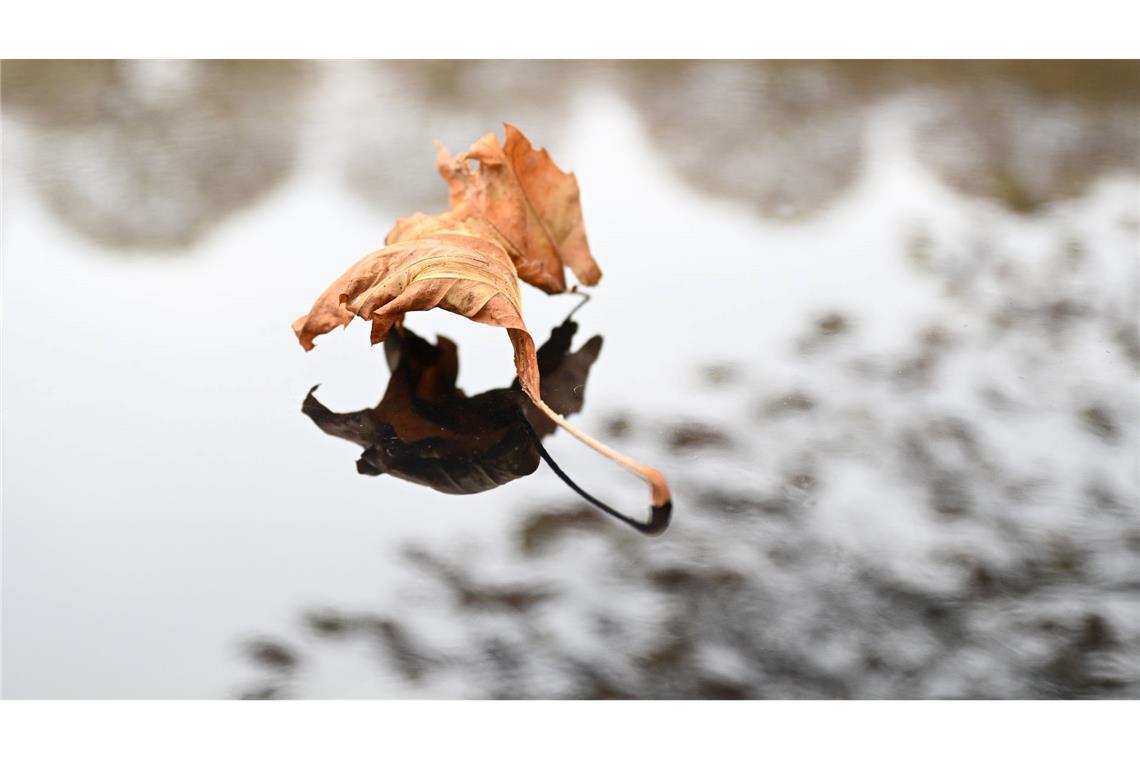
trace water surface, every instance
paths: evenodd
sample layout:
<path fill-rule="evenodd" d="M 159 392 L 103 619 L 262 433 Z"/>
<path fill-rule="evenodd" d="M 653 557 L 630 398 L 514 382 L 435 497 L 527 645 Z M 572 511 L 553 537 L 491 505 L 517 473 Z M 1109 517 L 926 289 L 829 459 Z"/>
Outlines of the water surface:
<path fill-rule="evenodd" d="M 298 697 L 1015 698 L 1140 696 L 1140 476 L 1137 68 L 1133 63 L 865 63 L 633 62 L 177 63 L 5 62 L 3 69 L 4 695 L 12 697 Z M 433 137 L 459 151 L 509 119 L 578 176 L 592 249 L 604 273 L 574 343 L 604 334 L 576 424 L 665 472 L 675 488 L 676 516 L 667 534 L 649 540 L 591 510 L 545 467 L 490 491 L 461 497 L 355 471 L 361 447 L 323 435 L 300 411 L 309 388 L 337 412 L 376 406 L 390 378 L 382 347 L 369 348 L 365 324 L 326 336 L 306 355 L 288 328 L 331 279 L 381 242 L 396 216 L 444 209 L 447 194 L 433 167 Z M 506 336 L 447 313 L 411 315 L 416 333 L 458 343 L 459 386 L 472 394 L 508 385 L 514 373 Z M 643 485 L 559 432 L 545 444 L 579 483 L 634 512 L 644 504 Z M 524 289 L 525 318 L 540 342 L 577 301 Z"/>

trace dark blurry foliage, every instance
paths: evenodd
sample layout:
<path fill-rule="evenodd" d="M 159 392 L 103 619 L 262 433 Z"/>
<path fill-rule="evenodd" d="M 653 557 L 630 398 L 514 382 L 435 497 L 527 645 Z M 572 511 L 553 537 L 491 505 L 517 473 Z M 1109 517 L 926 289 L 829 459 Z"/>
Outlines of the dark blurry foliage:
<path fill-rule="evenodd" d="M 700 188 L 747 205 L 766 218 L 798 219 L 817 211 L 842 195 L 858 175 L 863 148 L 862 111 L 867 102 L 848 87 L 844 77 L 835 75 L 836 67 L 825 64 L 753 61 L 633 62 L 619 68 L 624 92 L 642 113 L 648 132 L 677 173 Z"/>
<path fill-rule="evenodd" d="M 1107 441 L 1114 442 L 1119 437 L 1119 430 L 1111 412 L 1101 406 L 1090 406 L 1080 410 L 1081 422 L 1087 430 Z"/>
<path fill-rule="evenodd" d="M 795 220 L 817 213 L 841 198 L 859 176 L 869 114 L 891 98 L 905 98 L 921 110 L 913 133 L 915 154 L 956 190 L 992 200 L 1016 212 L 1036 212 L 1050 202 L 1078 195 L 1105 172 L 1136 171 L 1140 162 L 1140 64 L 1129 61 L 379 61 L 355 73 L 334 138 L 349 186 L 365 200 L 390 209 L 443 207 L 447 197 L 434 174 L 429 138 L 459 145 L 507 120 L 557 143 L 579 92 L 600 84 L 621 92 L 639 112 L 663 159 L 696 188 L 746 205 L 765 218 Z M 197 241 L 211 226 L 261 197 L 288 175 L 299 150 L 298 131 L 321 108 L 320 87 L 307 87 L 329 64 L 270 61 L 126 62 L 101 61 L 6 61 L 3 67 L 4 110 L 33 126 L 29 173 L 51 209 L 73 229 L 106 246 L 119 249 L 181 249 Z"/>
<path fill-rule="evenodd" d="M 473 546 L 438 545 L 410 549 L 397 585 L 401 602 L 370 614 L 397 623 L 421 666 L 414 677 L 399 664 L 403 647 L 340 621 L 357 614 L 324 609 L 310 651 L 314 659 L 367 635 L 382 649 L 372 667 L 390 680 L 391 695 L 503 698 L 1140 698 L 1140 488 L 1135 467 L 1140 447 L 1140 400 L 1135 396 L 1136 366 L 1126 352 L 1114 352 L 1118 334 L 1131 329 L 1136 285 L 1092 290 L 1106 254 L 1072 239 L 1033 257 L 1014 257 L 989 229 L 978 229 L 976 242 L 925 238 L 921 273 L 968 322 L 932 315 L 908 328 L 905 342 L 888 350 L 870 338 L 858 313 L 837 310 L 808 317 L 788 349 L 795 375 L 757 390 L 738 384 L 753 413 L 658 421 L 615 410 L 608 416 L 610 432 L 657 445 L 664 457 L 681 440 L 669 467 L 681 507 L 670 533 L 649 543 L 573 500 L 527 505 L 509 535 Z M 271 697 L 309 695 L 304 668 L 287 675 L 261 664 L 249 691 Z"/>
<path fill-rule="evenodd" d="M 607 438 L 620 439 L 627 437 L 629 435 L 632 425 L 632 421 L 627 415 L 618 413 L 611 416 L 604 422 L 604 428 Z"/>
<path fill-rule="evenodd" d="M 809 412 L 815 408 L 816 403 L 810 395 L 799 391 L 794 391 L 766 402 L 763 406 L 763 414 L 767 416 L 780 416 L 790 414 Z"/>
<path fill-rule="evenodd" d="M 1109 171 L 1137 170 L 1140 141 L 1135 128 L 1140 110 L 1140 66 L 1127 61 L 437 61 L 377 63 L 373 90 L 386 93 L 376 102 L 375 115 L 356 120 L 360 136 L 346 167 L 353 186 L 369 199 L 388 204 L 411 195 L 422 205 L 442 203 L 443 195 L 429 183 L 392 185 L 392 177 L 416 177 L 431 158 L 416 142 L 424 132 L 457 144 L 484 130 L 488 122 L 512 121 L 544 134 L 558 133 L 579 90 L 600 83 L 617 87 L 639 111 L 663 158 L 684 178 L 703 190 L 745 204 L 765 218 L 797 220 L 822 210 L 840 198 L 860 175 L 867 119 L 871 109 L 899 95 L 920 100 L 925 114 L 916 137 L 916 152 L 956 189 L 992 199 L 1017 212 L 1034 212 L 1046 203 L 1081 193 L 1091 180 Z M 391 120 L 392 108 L 398 109 L 402 119 Z"/>
<path fill-rule="evenodd" d="M 716 363 L 707 365 L 701 368 L 700 372 L 703 382 L 710 386 L 723 386 L 732 384 L 740 379 L 741 369 L 737 366 L 731 363 Z"/>
<path fill-rule="evenodd" d="M 434 174 L 434 155 L 429 141 L 436 138 L 446 145 L 463 145 L 506 122 L 516 124 L 529 133 L 542 136 L 541 143 L 550 144 L 559 140 L 569 118 L 571 99 L 579 88 L 592 82 L 602 71 L 601 65 L 585 61 L 533 61 L 453 60 L 449 61 L 386 61 L 373 63 L 362 76 L 362 85 L 370 94 L 351 123 L 350 149 L 345 157 L 345 173 L 350 187 L 367 201 L 386 207 L 431 209 L 446 206 L 447 195 Z"/>
<path fill-rule="evenodd" d="M 962 586 L 936 592 L 809 537 L 803 500 L 739 501 L 731 511 L 716 507 L 724 497 L 694 492 L 699 515 L 690 515 L 690 529 L 660 557 L 650 545 L 624 541 L 627 534 L 590 511 L 557 509 L 537 514 L 521 523 L 513 561 L 530 562 L 532 576 L 549 557 L 570 553 L 591 558 L 584 568 L 603 591 L 584 600 L 572 591 L 573 579 L 542 572 L 538 581 L 492 580 L 421 548 L 409 552 L 419 594 L 432 594 L 433 615 L 447 614 L 463 633 L 462 644 L 439 644 L 411 618 L 354 616 L 327 611 L 309 615 L 310 630 L 328 645 L 363 637 L 376 642 L 379 668 L 407 682 L 429 686 L 432 678 L 466 684 L 466 692 L 441 695 L 493 698 L 664 699 L 919 697 L 974 698 L 1013 697 L 1054 698 L 1136 696 L 1137 681 L 1127 661 L 1138 645 L 1134 632 L 1124 635 L 1092 598 L 1073 608 L 1057 596 L 1070 584 L 1084 582 L 1079 556 L 1045 547 L 1004 568 L 973 556 L 947 557 L 962 566 Z M 264 666 L 260 684 L 247 693 L 285 697 L 287 679 Z M 730 533 L 748 536 L 747 542 L 725 539 Z"/>
<path fill-rule="evenodd" d="M 849 331 L 850 327 L 848 319 L 843 314 L 828 314 L 817 321 L 816 326 L 819 333 L 825 336 L 831 336 L 843 334 Z"/>
<path fill-rule="evenodd" d="M 837 312 L 831 312 L 819 316 L 815 319 L 812 329 L 805 331 L 799 342 L 799 351 L 805 355 L 810 353 L 840 344 L 854 331 L 855 327 L 853 320 L 850 316 Z"/>
<path fill-rule="evenodd" d="M 1106 173 L 1140 169 L 1140 64 L 1134 61 L 676 61 L 632 63 L 619 68 L 631 100 L 642 109 L 650 132 L 680 174 L 705 190 L 750 205 L 767 218 L 798 219 L 823 209 L 842 196 L 859 174 L 867 121 L 871 110 L 892 98 L 905 97 L 923 109 L 914 143 L 916 154 L 957 190 L 989 198 L 1016 212 L 1036 212 L 1049 202 L 1081 194 L 1092 180 Z"/>
<path fill-rule="evenodd" d="M 187 248 L 219 221 L 256 201 L 287 176 L 295 161 L 305 90 L 307 63 L 272 61 L 21 61 L 4 61 L 2 84 L 4 111 L 32 125 L 28 175 L 48 205 L 69 228 L 111 249 L 179 250 Z"/>
<path fill-rule="evenodd" d="M 566 531 L 574 529 L 593 530 L 599 529 L 604 521 L 603 517 L 593 509 L 581 508 L 539 513 L 526 519 L 518 531 L 518 543 L 523 554 L 532 555 L 543 550 L 546 546 L 562 537 Z"/>
<path fill-rule="evenodd" d="M 730 439 L 718 428 L 698 422 L 686 422 L 675 425 L 669 433 L 668 442 L 669 447 L 675 450 L 687 450 L 709 448 L 723 448 L 731 446 Z"/>
<path fill-rule="evenodd" d="M 894 98 L 908 98 L 922 109 L 914 145 L 915 153 L 955 189 L 994 200 L 1014 212 L 1034 212 L 1051 202 L 1080 194 L 1101 174 L 1140 169 L 1140 63 L 1127 61 L 660 61 L 614 65 L 629 98 L 641 109 L 651 135 L 681 175 L 706 191 L 750 206 L 766 218 L 796 220 L 817 212 L 837 201 L 860 174 L 867 119 L 872 109 Z"/>
<path fill-rule="evenodd" d="M 931 77 L 939 92 L 918 132 L 921 157 L 957 190 L 995 200 L 1013 212 L 1035 213 L 1051 202 L 1080 195 L 1095 178 L 1110 172 L 1136 172 L 1140 167 L 1140 63 L 1127 61 L 1059 61 L 1039 62 L 977 63 Z"/>
<path fill-rule="evenodd" d="M 287 672 L 294 670 L 298 664 L 298 655 L 288 646 L 279 642 L 267 640 L 256 640 L 249 642 L 246 646 L 246 653 L 249 658 L 261 666 L 271 670 Z"/>

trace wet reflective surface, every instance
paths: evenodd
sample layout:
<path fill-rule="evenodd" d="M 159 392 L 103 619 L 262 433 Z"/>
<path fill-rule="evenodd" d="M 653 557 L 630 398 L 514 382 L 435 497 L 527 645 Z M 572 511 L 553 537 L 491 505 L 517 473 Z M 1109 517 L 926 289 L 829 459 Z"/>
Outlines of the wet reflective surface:
<path fill-rule="evenodd" d="M 18 697 L 1120 698 L 1140 696 L 1139 75 L 1135 63 L 737 62 L 3 63 L 4 201 L 4 695 Z M 317 353 L 301 352 L 288 326 L 326 282 L 380 243 L 396 216 L 446 207 L 430 140 L 464 145 L 511 120 L 579 177 L 590 244 L 605 274 L 572 337 L 557 331 L 575 300 L 524 291 L 526 323 L 566 360 L 549 369 L 581 428 L 664 471 L 674 487 L 676 514 L 667 534 L 649 540 L 590 508 L 553 475 L 505 416 L 512 355 L 503 335 L 444 313 L 409 316 L 408 352 L 367 346 L 365 325 L 327 336 Z M 540 429 L 545 447 L 581 485 L 618 506 L 642 504 L 642 485 L 562 434 Z M 425 445 L 416 425 L 442 417 L 453 434 Z"/>

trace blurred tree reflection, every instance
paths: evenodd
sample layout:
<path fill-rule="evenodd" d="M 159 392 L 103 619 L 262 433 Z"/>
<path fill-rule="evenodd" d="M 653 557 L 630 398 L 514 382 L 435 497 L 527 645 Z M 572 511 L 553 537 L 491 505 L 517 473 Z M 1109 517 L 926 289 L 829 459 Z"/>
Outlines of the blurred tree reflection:
<path fill-rule="evenodd" d="M 935 308 L 900 347 L 887 351 L 864 333 L 859 314 L 835 310 L 808 317 L 789 349 L 795 382 L 757 392 L 743 370 L 704 376 L 703 387 L 753 400 L 718 417 L 656 421 L 614 417 L 624 437 L 655 442 L 677 488 L 678 520 L 669 533 L 651 543 L 572 501 L 527 505 L 509 535 L 477 545 L 408 546 L 393 605 L 365 612 L 327 605 L 303 613 L 304 661 L 288 672 L 249 649 L 256 674 L 246 696 L 308 696 L 323 655 L 352 641 L 371 641 L 390 696 L 529 698 L 1134 698 L 1140 696 L 1140 401 L 1137 397 L 1136 263 L 1121 271 L 1118 250 L 1062 239 L 1051 249 L 1022 257 L 994 228 L 970 230 L 960 239 L 916 241 L 915 266 L 956 309 Z M 290 635 L 252 641 L 294 651 Z"/>
<path fill-rule="evenodd" d="M 704 190 L 751 206 L 763 217 L 795 220 L 820 210 L 841 196 L 859 174 L 867 110 L 895 95 L 922 97 L 926 112 L 916 125 L 920 157 L 956 190 L 993 199 L 1016 212 L 1033 212 L 1046 203 L 1080 194 L 1092 180 L 1109 171 L 1136 171 L 1140 163 L 1140 109 L 1140 63 L 1129 61 L 675 61 L 620 64 L 624 89 L 642 112 L 649 130 L 666 158 L 682 176 Z"/>
<path fill-rule="evenodd" d="M 1134 62 L 1094 61 L 597 61 L 445 61 L 384 63 L 374 66 L 376 100 L 365 116 L 353 120 L 356 136 L 347 169 L 351 185 L 365 197 L 382 204 L 406 201 L 410 192 L 421 208 L 443 205 L 442 194 L 424 169 L 432 163 L 423 135 L 437 136 L 446 144 L 463 144 L 507 119 L 555 139 L 567 121 L 570 100 L 580 88 L 600 83 L 617 87 L 638 110 L 658 149 L 683 178 L 707 192 L 746 204 L 765 218 L 796 220 L 820 211 L 842 196 L 860 173 L 867 111 L 892 96 L 909 95 L 925 98 L 927 112 L 916 126 L 920 156 L 957 190 L 993 199 L 1016 211 L 1033 211 L 1048 202 L 1081 193 L 1090 181 L 1108 171 L 1137 168 L 1138 67 Z"/>
<path fill-rule="evenodd" d="M 181 250 L 197 241 L 213 224 L 262 197 L 288 174 L 294 160 L 305 69 L 304 63 L 264 61 L 5 61 L 3 68 L 4 108 L 32 125 L 29 164 L 32 182 L 57 217 L 69 227 L 109 248 Z"/>
<path fill-rule="evenodd" d="M 542 136 L 538 143 L 547 145 L 557 140 L 569 121 L 569 104 L 576 90 L 603 71 L 599 63 L 564 61 L 472 61 L 391 61 L 371 63 L 366 73 L 366 91 L 372 93 L 349 124 L 351 148 L 344 167 L 350 187 L 373 204 L 429 210 L 446 207 L 447 195 L 435 172 L 433 138 L 453 148 L 468 145 L 487 131 L 499 131 L 504 121 L 525 126 L 526 130 Z"/>
<path fill-rule="evenodd" d="M 446 203 L 435 173 L 430 139 L 461 146 L 506 121 L 517 122 L 549 145 L 563 137 L 577 92 L 599 85 L 621 92 L 639 112 L 657 149 L 682 178 L 704 191 L 739 202 L 767 219 L 800 220 L 824 209 L 845 194 L 860 173 L 868 113 L 889 98 L 903 95 L 922 107 L 912 125 L 920 158 L 956 190 L 994 200 L 1015 212 L 1032 212 L 1055 200 L 1077 195 L 1104 172 L 1138 170 L 1140 64 L 1129 61 L 392 61 L 367 64 L 254 61 L 7 61 L 2 70 L 5 109 L 34 128 L 28 163 L 33 181 L 53 211 L 71 228 L 109 247 L 182 249 L 199 239 L 212 224 L 265 194 L 288 174 L 299 148 L 299 125 L 327 119 L 312 139 L 343 148 L 343 173 L 350 188 L 367 202 L 384 207 L 435 209 Z M 355 83 L 330 100 L 305 85 L 314 71 Z"/>
<path fill-rule="evenodd" d="M 1066 61 L 1048 62 L 965 63 L 932 73 L 930 83 L 939 88 L 928 115 L 917 127 L 922 156 L 943 179 L 962 192 L 995 200 L 1016 213 L 1031 213 L 1054 201 L 1081 195 L 1095 178 L 1110 172 L 1136 172 L 1140 167 L 1140 63 L 1125 61 Z"/>
<path fill-rule="evenodd" d="M 863 138 L 862 109 L 867 102 L 850 89 L 837 67 L 821 63 L 745 61 L 681 61 L 673 62 L 637 62 L 621 67 L 625 92 L 642 112 L 647 128 L 665 157 L 683 177 L 702 189 L 747 204 L 764 217 L 795 219 L 812 213 L 842 194 L 858 174 Z"/>

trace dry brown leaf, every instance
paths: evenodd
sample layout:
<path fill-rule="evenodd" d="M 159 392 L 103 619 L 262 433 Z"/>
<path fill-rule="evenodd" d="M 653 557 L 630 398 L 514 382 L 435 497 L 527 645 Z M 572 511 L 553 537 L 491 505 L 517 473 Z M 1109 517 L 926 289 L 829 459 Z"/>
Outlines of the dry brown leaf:
<path fill-rule="evenodd" d="M 569 267 L 581 284 L 592 286 L 600 281 L 601 271 L 591 254 L 587 241 L 578 185 L 574 173 L 563 173 L 554 163 L 545 149 L 535 150 L 525 136 L 512 125 L 507 124 L 504 151 L 526 196 L 527 202 L 537 217 L 563 265 Z"/>
<path fill-rule="evenodd" d="M 411 224 L 423 237 L 394 243 L 361 259 L 324 291 L 308 314 L 294 321 L 293 330 L 306 350 L 313 349 L 313 338 L 350 322 L 355 315 L 372 322 L 371 343 L 383 342 L 392 326 L 402 321 L 405 312 L 443 308 L 484 324 L 506 328 L 514 348 L 516 371 L 525 392 L 533 398 L 539 396 L 539 379 L 534 343 L 522 319 L 518 279 L 512 262 L 485 224 L 477 220 L 446 225 L 439 217 L 413 217 Z"/>
<path fill-rule="evenodd" d="M 602 273 L 589 252 L 576 177 L 561 171 L 554 163 L 546 150 L 536 151 L 524 135 L 512 125 L 506 124 L 506 142 L 501 146 L 493 132 L 485 135 L 466 152 L 454 157 L 441 145 L 437 144 L 437 168 L 449 185 L 451 213 L 463 218 L 478 216 L 487 220 L 503 238 L 521 279 L 549 293 L 565 292 L 566 285 L 563 269 L 568 265 L 583 285 L 596 285 Z"/>
<path fill-rule="evenodd" d="M 536 151 L 518 129 L 506 124 L 506 141 L 501 147 L 495 134 L 485 135 L 466 152 L 453 157 L 439 145 L 436 163 L 450 190 L 450 210 L 434 217 L 419 213 L 399 220 L 385 239 L 386 247 L 361 259 L 324 291 L 307 315 L 295 320 L 292 327 L 305 350 L 312 350 L 314 338 L 359 317 L 372 322 L 371 343 L 381 342 L 409 311 L 443 308 L 481 323 L 505 328 L 513 345 L 516 370 L 523 391 L 544 414 L 586 444 L 630 469 L 651 483 L 653 505 L 660 508 L 671 501 L 667 483 L 657 470 L 629 459 L 577 430 L 542 400 L 534 342 L 522 319 L 519 278 L 552 294 L 566 291 L 563 268 L 569 266 L 582 284 L 596 284 L 602 276 L 588 249 L 576 178 L 559 170 L 545 150 Z"/>

